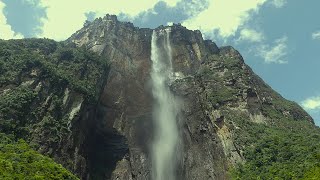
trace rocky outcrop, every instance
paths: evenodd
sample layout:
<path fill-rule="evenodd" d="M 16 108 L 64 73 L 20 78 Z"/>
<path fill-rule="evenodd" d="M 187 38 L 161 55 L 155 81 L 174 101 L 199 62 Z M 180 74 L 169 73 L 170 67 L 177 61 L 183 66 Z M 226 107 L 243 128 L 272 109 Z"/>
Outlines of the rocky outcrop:
<path fill-rule="evenodd" d="M 88 160 L 91 149 L 90 145 L 92 136 L 96 136 L 96 118 L 99 112 L 97 108 L 98 104 L 97 100 L 104 85 L 103 79 L 107 78 L 108 69 L 105 60 L 99 61 L 98 56 L 86 50 L 69 46 L 46 39 L 28 39 L 26 40 L 19 40 L 1 41 L 0 56 L 1 60 L 0 87 L 0 131 L 18 138 L 23 138 L 35 149 L 41 153 L 50 156 L 57 162 L 76 174 L 81 177 L 87 177 L 89 162 Z"/>
<path fill-rule="evenodd" d="M 234 140 L 239 138 L 235 132 L 241 127 L 240 118 L 252 122 L 280 126 L 283 122 L 276 122 L 280 119 L 289 119 L 313 122 L 310 116 L 296 104 L 285 100 L 268 86 L 258 77 L 253 72 L 244 62 L 240 54 L 231 47 L 225 47 L 219 48 L 211 41 L 203 39 L 200 31 L 191 31 L 180 25 L 175 25 L 168 27 L 160 26 L 156 30 L 171 28 L 170 38 L 172 47 L 173 65 L 176 80 L 171 83 L 171 89 L 181 100 L 183 108 L 180 118 L 184 148 L 182 157 L 183 162 L 178 172 L 180 179 L 228 179 L 227 170 L 235 164 L 244 161 L 243 152 L 245 145 Z M 117 162 L 111 175 L 111 179 L 150 179 L 149 145 L 152 135 L 152 97 L 150 91 L 150 50 L 152 30 L 134 27 L 131 23 L 119 22 L 115 16 L 106 15 L 105 17 L 99 18 L 88 24 L 69 38 L 68 43 L 74 43 L 78 46 L 85 46 L 89 49 L 109 59 L 111 66 L 107 82 L 99 100 L 100 108 L 104 109 L 104 114 L 100 120 L 105 131 L 113 131 L 125 137 L 128 144 L 128 152 Z"/>
<path fill-rule="evenodd" d="M 40 152 L 50 156 L 83 179 L 120 179 L 145 180 L 150 179 L 150 146 L 153 135 L 152 111 L 153 101 L 150 82 L 151 60 L 151 38 L 153 30 L 135 27 L 131 23 L 119 22 L 115 16 L 108 15 L 87 23 L 84 27 L 71 36 L 66 42 L 59 43 L 49 40 L 28 40 L 0 41 L 0 125 L 0 131 L 9 134 L 13 134 L 17 138 L 24 138 Z M 177 23 L 172 26 L 160 26 L 155 30 L 160 31 L 170 29 L 170 42 L 172 50 L 172 64 L 174 72 L 170 88 L 180 101 L 182 110 L 178 117 L 183 146 L 177 173 L 178 179 L 229 179 L 228 170 L 236 164 L 245 162 L 244 150 L 253 143 L 247 138 L 253 135 L 246 132 L 252 124 L 256 124 L 292 130 L 292 122 L 303 122 L 312 126 L 314 121 L 300 106 L 283 98 L 262 81 L 245 63 L 239 52 L 231 47 L 217 47 L 215 43 L 209 40 L 203 40 L 200 31 L 191 31 Z"/>
<path fill-rule="evenodd" d="M 152 135 L 152 123 L 151 119 L 152 109 L 152 100 L 149 83 L 151 62 L 150 58 L 151 46 L 151 36 L 152 30 L 148 29 L 140 29 L 135 27 L 130 23 L 124 23 L 117 21 L 115 16 L 108 16 L 97 19 L 73 35 L 68 41 L 76 43 L 79 46 L 85 45 L 90 49 L 109 59 L 111 66 L 108 79 L 100 100 L 101 104 L 105 110 L 105 116 L 102 121 L 105 123 L 105 129 L 110 129 L 115 130 L 127 138 L 129 148 L 129 152 L 125 159 L 122 160 L 119 166 L 129 165 L 131 173 L 127 178 L 140 179 L 149 179 L 150 172 L 149 151 L 149 146 Z M 171 28 L 171 41 L 173 48 L 173 67 L 175 70 L 177 78 L 182 78 L 194 75 L 205 57 L 212 53 L 218 53 L 218 49 L 214 43 L 209 41 L 204 41 L 199 31 L 194 32 L 188 30 L 180 25 L 176 25 Z M 199 151 L 205 144 L 194 147 L 192 151 L 186 153 L 186 159 L 190 161 L 188 166 L 193 166 L 199 175 L 198 169 L 204 165 L 200 160 L 208 156 Z M 196 172 L 190 172 L 190 175 L 185 177 L 189 178 L 197 177 Z M 207 161 L 208 169 L 214 165 L 208 165 L 214 162 L 214 158 Z M 212 153 L 217 147 L 212 144 Z M 187 167 L 182 171 L 190 171 Z M 157 29 L 163 29 L 167 27 L 160 27 Z M 191 120 L 195 125 L 196 121 Z M 188 133 L 189 126 L 185 133 Z M 116 167 L 115 172 L 119 173 Z M 113 175 L 114 179 L 118 175 Z M 211 168 L 212 173 L 215 170 Z M 214 177 L 213 173 L 209 174 Z M 198 115 L 194 114 L 194 118 Z"/>

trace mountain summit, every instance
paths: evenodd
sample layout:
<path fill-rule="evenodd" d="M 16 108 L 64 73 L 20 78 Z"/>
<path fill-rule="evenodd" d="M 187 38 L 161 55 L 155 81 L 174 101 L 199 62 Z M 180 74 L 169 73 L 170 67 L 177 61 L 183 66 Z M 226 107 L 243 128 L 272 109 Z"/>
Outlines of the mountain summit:
<path fill-rule="evenodd" d="M 136 27 L 131 23 L 118 21 L 115 15 L 108 15 L 88 23 L 64 42 L 56 42 L 46 39 L 32 39 L 1 41 L 0 52 L 0 131 L 6 134 L 11 134 L 16 138 L 23 138 L 39 152 L 49 156 L 82 179 L 126 179 L 148 180 L 152 177 L 151 145 L 155 135 L 156 124 L 154 118 L 155 97 L 152 93 L 152 35 L 154 31 L 160 33 L 169 32 L 170 53 L 172 66 L 172 73 L 167 83 L 169 89 L 179 102 L 180 112 L 176 115 L 181 147 L 174 172 L 176 179 L 238 179 L 277 178 L 290 179 L 306 177 L 315 172 L 314 168 L 319 167 L 320 131 L 314 124 L 313 119 L 296 103 L 285 99 L 273 90 L 247 66 L 239 52 L 231 47 L 219 47 L 212 41 L 203 39 L 200 31 L 191 31 L 177 23 L 171 26 L 160 26 L 154 30 Z M 158 44 L 166 41 L 163 35 L 159 35 Z M 159 51 L 169 51 L 165 47 L 159 46 Z M 302 166 L 297 166 L 298 161 Z"/>

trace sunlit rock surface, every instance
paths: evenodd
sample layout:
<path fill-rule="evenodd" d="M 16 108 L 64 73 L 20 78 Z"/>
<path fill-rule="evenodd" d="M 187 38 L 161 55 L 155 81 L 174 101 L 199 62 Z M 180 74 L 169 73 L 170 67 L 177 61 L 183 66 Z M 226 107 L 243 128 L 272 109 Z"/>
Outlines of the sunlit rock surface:
<path fill-rule="evenodd" d="M 151 51 L 152 29 L 134 27 L 131 23 L 119 22 L 115 16 L 108 15 L 88 23 L 66 41 L 67 47 L 48 40 L 15 40 L 32 55 L 24 67 L 17 66 L 16 71 L 8 72 L 0 65 L 0 91 L 1 101 L 22 101 L 22 106 L 13 107 L 24 110 L 0 115 L 1 132 L 17 134 L 17 138 L 25 138 L 36 150 L 51 157 L 82 179 L 98 180 L 102 179 L 137 180 L 149 180 L 152 176 L 152 160 L 150 151 L 156 127 L 153 118 L 154 97 L 152 93 L 152 83 L 151 78 L 152 66 Z M 172 73 L 168 85 L 171 93 L 178 99 L 181 106 L 178 116 L 178 126 L 182 145 L 175 171 L 177 179 L 197 179 L 201 180 L 216 179 L 230 179 L 228 170 L 236 164 L 246 161 L 243 152 L 253 143 L 247 138 L 254 135 L 245 132 L 254 124 L 280 128 L 284 130 L 302 130 L 314 127 L 312 118 L 297 104 L 286 100 L 264 83 L 245 63 L 238 51 L 230 47 L 217 47 L 213 41 L 203 40 L 200 31 L 191 31 L 180 25 L 171 26 L 170 39 L 172 62 Z M 0 51 L 1 58 L 8 60 L 15 55 L 16 45 Z M 96 61 L 97 56 L 87 53 L 92 51 L 98 53 L 103 61 Z M 155 31 L 163 31 L 169 28 L 161 25 Z M 84 55 L 74 59 L 73 55 L 79 55 L 80 48 Z M 70 47 L 79 47 L 74 53 L 70 53 Z M 3 48 L 7 45 L 6 41 L 0 41 Z M 8 123 L 14 124 L 15 128 L 7 127 Z M 18 92 L 24 96 L 15 96 L 15 92 Z M 292 125 L 300 122 L 306 122 L 301 125 Z M 27 42 L 32 42 L 30 48 Z M 24 54 L 23 59 L 29 58 Z M 109 62 L 107 66 L 103 62 Z"/>
<path fill-rule="evenodd" d="M 234 141 L 236 137 L 235 130 L 242 127 L 237 121 L 237 113 L 249 121 L 268 124 L 277 123 L 275 119 L 269 116 L 266 109 L 272 109 L 294 119 L 313 122 L 309 115 L 297 105 L 293 105 L 294 109 L 280 109 L 274 100 L 285 101 L 282 97 L 275 92 L 258 77 L 252 71 L 244 62 L 240 54 L 231 47 L 218 48 L 214 43 L 208 40 L 203 40 L 200 31 L 191 31 L 180 25 L 172 25 L 171 30 L 170 41 L 172 49 L 172 62 L 173 70 L 177 76 L 170 86 L 173 93 L 181 98 L 183 106 L 182 111 L 183 153 L 183 164 L 177 170 L 180 179 L 228 179 L 227 171 L 230 166 L 243 161 L 243 145 Z M 151 42 L 152 30 L 134 27 L 131 23 L 119 22 L 115 16 L 108 15 L 92 22 L 74 34 L 68 41 L 73 42 L 80 46 L 84 45 L 88 48 L 108 58 L 111 63 L 111 68 L 107 81 L 100 99 L 101 105 L 105 110 L 105 115 L 102 121 L 106 128 L 113 129 L 126 138 L 129 150 L 122 160 L 117 163 L 112 175 L 112 179 L 150 179 L 150 157 L 149 146 L 153 137 L 152 110 L 152 98 L 150 80 L 151 62 Z M 167 27 L 161 26 L 156 29 L 164 29 Z"/>

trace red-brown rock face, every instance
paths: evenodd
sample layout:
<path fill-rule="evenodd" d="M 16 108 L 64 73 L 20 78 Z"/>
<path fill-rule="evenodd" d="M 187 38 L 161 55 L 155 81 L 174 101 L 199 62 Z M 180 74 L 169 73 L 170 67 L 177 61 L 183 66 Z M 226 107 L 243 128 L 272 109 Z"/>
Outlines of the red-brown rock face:
<path fill-rule="evenodd" d="M 177 79 L 171 85 L 171 89 L 182 101 L 182 112 L 180 118 L 183 143 L 182 162 L 177 172 L 179 179 L 227 179 L 227 168 L 244 160 L 242 153 L 244 145 L 235 143 L 236 129 L 240 126 L 237 122 L 237 116 L 256 123 L 271 123 L 275 121 L 265 113 L 264 109 L 268 107 L 280 112 L 287 112 L 286 116 L 294 118 L 290 109 L 277 110 L 277 105 L 271 100 L 276 99 L 284 100 L 281 96 L 275 93 L 245 65 L 241 56 L 237 51 L 229 47 L 219 49 L 214 43 L 203 39 L 200 31 L 190 31 L 180 25 L 172 25 L 170 39 L 172 48 L 173 68 Z M 106 84 L 100 97 L 99 114 L 96 119 L 97 133 L 100 138 L 108 142 L 106 146 L 96 150 L 103 154 L 110 153 L 108 158 L 100 159 L 92 155 L 88 156 L 90 179 L 106 177 L 113 179 L 150 179 L 150 161 L 149 152 L 152 135 L 152 105 L 153 101 L 150 84 L 151 58 L 151 40 L 152 30 L 134 27 L 131 23 L 118 22 L 115 16 L 108 15 L 103 18 L 99 18 L 88 24 L 69 38 L 68 42 L 73 42 L 78 46 L 85 46 L 110 60 L 110 70 Z M 312 121 L 308 115 L 299 107 L 295 106 L 301 116 Z M 98 172 L 93 170 L 97 166 L 102 169 Z M 158 30 L 166 28 L 161 25 Z M 110 161 L 114 165 L 107 165 Z"/>

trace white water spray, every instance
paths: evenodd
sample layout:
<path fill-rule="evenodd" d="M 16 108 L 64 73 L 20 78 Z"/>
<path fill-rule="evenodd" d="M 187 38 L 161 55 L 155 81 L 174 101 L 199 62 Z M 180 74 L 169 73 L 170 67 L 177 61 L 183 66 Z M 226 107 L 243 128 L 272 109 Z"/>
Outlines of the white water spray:
<path fill-rule="evenodd" d="M 152 70 L 151 74 L 152 82 L 152 92 L 155 99 L 155 104 L 153 108 L 153 115 L 155 130 L 155 134 L 151 150 L 152 158 L 152 180 L 175 180 L 175 173 L 177 162 L 177 153 L 179 145 L 179 133 L 176 119 L 179 112 L 179 106 L 174 96 L 171 92 L 168 84 L 173 73 L 170 39 L 170 28 L 160 32 L 153 31 L 152 38 L 151 50 Z"/>

